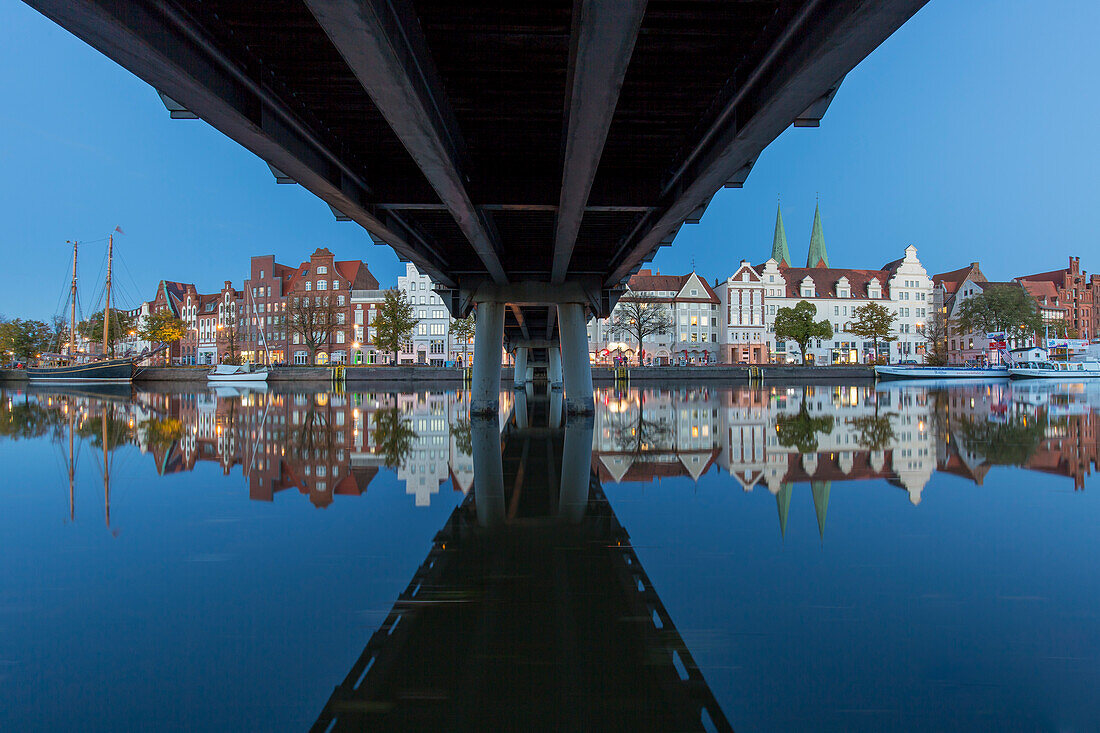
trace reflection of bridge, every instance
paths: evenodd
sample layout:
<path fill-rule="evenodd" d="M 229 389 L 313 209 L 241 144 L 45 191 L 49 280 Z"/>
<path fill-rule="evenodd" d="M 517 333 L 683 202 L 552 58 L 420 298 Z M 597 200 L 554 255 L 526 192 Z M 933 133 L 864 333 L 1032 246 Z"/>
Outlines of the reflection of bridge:
<path fill-rule="evenodd" d="M 789 126 L 817 126 L 844 77 L 927 0 L 774 0 L 680 3 L 640 0 L 547 0 L 534 4 L 489 0 L 472 9 L 450 0 L 291 0 L 245 3 L 221 0 L 26 0 L 36 8 L 155 87 L 174 118 L 201 118 L 267 161 L 277 181 L 303 185 L 330 205 L 338 219 L 354 221 L 434 278 L 454 315 L 463 316 L 478 303 L 473 406 L 478 413 L 496 411 L 501 340 L 519 349 L 549 348 L 551 368 L 560 343 L 569 409 L 591 413 L 592 392 L 585 323 L 589 313 L 606 316 L 623 283 L 689 222 L 697 222 L 720 187 L 741 187 L 762 150 Z"/>
<path fill-rule="evenodd" d="M 324 708 L 313 730 L 374 730 L 732 730 L 675 627 L 589 467 L 574 451 L 591 443 L 590 425 L 582 420 L 565 429 L 546 427 L 556 422 L 548 413 L 561 409 L 561 399 L 526 399 L 518 392 L 515 420 L 494 440 L 492 422 L 475 447 L 478 468 L 496 462 L 499 495 L 489 496 L 479 471 L 473 492 L 452 514 L 408 586 Z"/>

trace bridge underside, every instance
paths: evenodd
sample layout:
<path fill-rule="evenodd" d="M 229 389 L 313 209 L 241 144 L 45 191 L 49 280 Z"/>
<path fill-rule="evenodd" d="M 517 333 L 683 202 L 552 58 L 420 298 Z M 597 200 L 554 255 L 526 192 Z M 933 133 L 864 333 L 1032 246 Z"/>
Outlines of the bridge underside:
<path fill-rule="evenodd" d="M 436 280 L 454 315 L 465 315 L 478 301 L 506 303 L 505 340 L 557 339 L 557 304 L 579 303 L 587 315 L 608 313 L 625 281 L 685 224 L 698 221 L 717 189 L 742 185 L 761 151 L 788 126 L 816 126 L 845 75 L 927 0 L 619 0 L 546 0 L 542 2 L 411 0 L 26 0 L 36 8 L 155 87 L 174 117 L 203 119 L 268 162 L 278 182 L 302 184 L 330 205 L 337 218 L 355 222 Z M 517 296 L 516 286 L 551 286 Z"/>

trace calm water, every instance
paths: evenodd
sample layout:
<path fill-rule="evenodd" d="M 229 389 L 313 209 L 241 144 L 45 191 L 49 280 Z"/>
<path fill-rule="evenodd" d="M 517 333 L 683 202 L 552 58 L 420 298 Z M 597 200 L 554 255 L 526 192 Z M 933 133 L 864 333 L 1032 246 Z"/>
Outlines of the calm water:
<path fill-rule="evenodd" d="M 529 730 L 1100 730 L 1100 573 L 1097 569 L 1100 482 L 1093 478 L 1100 443 L 1100 386 L 989 383 L 947 389 L 925 386 L 599 390 L 596 418 L 562 425 L 558 396 L 505 392 L 500 420 L 469 421 L 464 393 L 140 392 L 0 391 L 0 689 L 2 730 Z"/>

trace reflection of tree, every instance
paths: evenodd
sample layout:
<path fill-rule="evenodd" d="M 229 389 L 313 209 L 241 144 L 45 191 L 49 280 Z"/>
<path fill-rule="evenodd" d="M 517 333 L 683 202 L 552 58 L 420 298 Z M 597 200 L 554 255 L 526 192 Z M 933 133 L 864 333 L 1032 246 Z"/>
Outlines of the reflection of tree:
<path fill-rule="evenodd" d="M 116 417 L 110 405 L 103 405 L 102 409 L 107 411 L 106 422 L 106 447 L 109 452 L 121 446 L 132 444 L 132 431 L 127 417 Z M 80 437 L 89 439 L 91 445 L 101 449 L 104 445 L 103 413 L 96 416 L 87 418 L 78 424 L 76 432 Z"/>
<path fill-rule="evenodd" d="M 456 422 L 451 431 L 455 441 L 456 449 L 461 453 L 467 455 L 472 455 L 472 433 L 471 424 L 468 418 L 463 418 Z"/>
<path fill-rule="evenodd" d="M 171 418 L 151 417 L 141 423 L 140 427 L 144 442 L 152 449 L 167 451 L 183 436 L 184 430 L 183 424 L 179 419 Z"/>
<path fill-rule="evenodd" d="M 291 447 L 292 456 L 302 459 L 328 459 L 336 444 L 335 430 L 330 424 L 328 416 L 311 405 L 304 413 L 300 424 L 296 426 Z"/>
<path fill-rule="evenodd" d="M 411 422 L 403 417 L 396 406 L 388 409 L 376 411 L 373 416 L 374 429 L 373 433 L 376 449 L 382 456 L 386 467 L 395 469 L 403 465 L 410 455 L 413 447 L 413 441 L 419 437 L 417 432 L 412 428 Z"/>
<path fill-rule="evenodd" d="M 781 415 L 777 417 L 777 437 L 780 444 L 785 447 L 795 447 L 801 453 L 813 453 L 817 451 L 818 444 L 817 433 L 831 434 L 834 424 L 834 418 L 830 416 L 813 417 L 809 413 L 804 399 L 797 415 Z"/>
<path fill-rule="evenodd" d="M 860 447 L 873 451 L 880 451 L 885 449 L 896 437 L 890 420 L 891 414 L 881 416 L 877 415 L 854 418 L 850 422 L 852 429 L 857 433 L 856 441 Z"/>
<path fill-rule="evenodd" d="M 615 413 L 608 421 L 610 436 L 617 450 L 638 455 L 656 448 L 671 448 L 671 440 L 673 429 L 666 419 L 652 420 L 645 417 L 645 395 L 642 391 L 639 395 L 638 409 L 636 414 L 628 409 Z"/>
<path fill-rule="evenodd" d="M 1022 418 L 1013 418 L 1004 423 L 993 422 L 985 420 L 965 420 L 960 423 L 959 429 L 966 444 L 967 450 L 981 455 L 991 464 L 1023 466 L 1038 448 L 1046 434 L 1046 421 Z"/>
<path fill-rule="evenodd" d="M 49 408 L 35 401 L 12 401 L 3 398 L 0 402 L 0 437 L 15 439 L 40 437 L 56 431 L 64 422 L 64 418 L 60 410 Z"/>

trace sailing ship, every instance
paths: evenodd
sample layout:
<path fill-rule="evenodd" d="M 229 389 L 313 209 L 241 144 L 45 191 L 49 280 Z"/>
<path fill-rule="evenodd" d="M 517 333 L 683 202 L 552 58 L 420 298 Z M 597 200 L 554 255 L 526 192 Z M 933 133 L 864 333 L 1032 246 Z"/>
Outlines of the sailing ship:
<path fill-rule="evenodd" d="M 105 288 L 105 302 L 103 324 L 103 357 L 88 356 L 81 359 L 74 351 L 76 340 L 77 266 L 77 242 L 73 242 L 73 265 L 70 298 L 70 313 L 68 353 L 43 355 L 42 360 L 47 364 L 27 368 L 28 379 L 32 382 L 67 383 L 130 383 L 133 377 L 133 360 L 129 358 L 107 358 L 109 347 L 108 333 L 110 320 L 113 247 L 113 232 L 108 238 L 108 246 Z"/>

